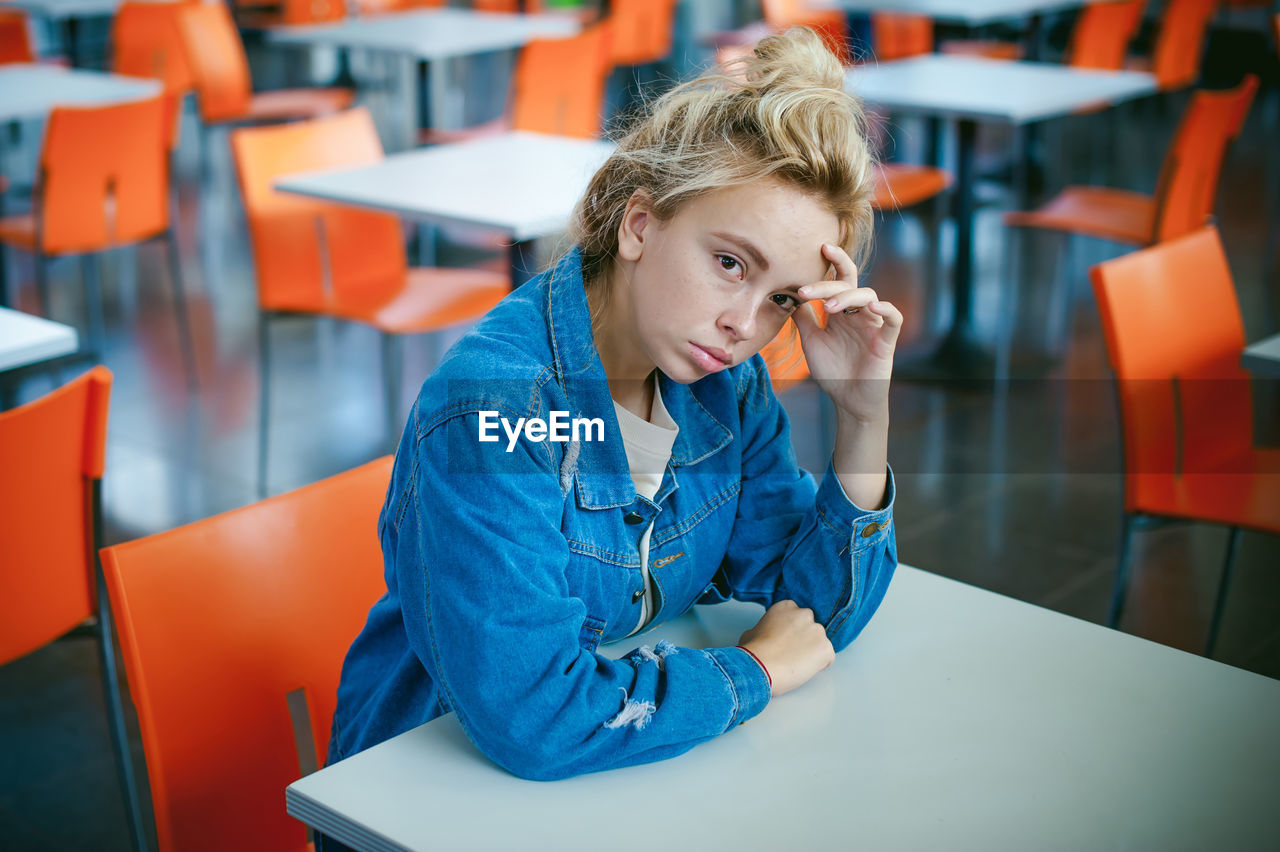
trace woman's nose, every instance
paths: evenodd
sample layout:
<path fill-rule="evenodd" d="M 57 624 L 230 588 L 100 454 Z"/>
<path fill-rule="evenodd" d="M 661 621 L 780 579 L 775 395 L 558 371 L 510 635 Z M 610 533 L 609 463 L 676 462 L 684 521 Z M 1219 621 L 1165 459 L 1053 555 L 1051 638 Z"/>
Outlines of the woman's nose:
<path fill-rule="evenodd" d="M 758 322 L 758 307 L 753 305 L 748 306 L 740 303 L 728 307 L 721 315 L 720 322 L 721 328 L 736 339 L 749 339 L 754 335 Z"/>

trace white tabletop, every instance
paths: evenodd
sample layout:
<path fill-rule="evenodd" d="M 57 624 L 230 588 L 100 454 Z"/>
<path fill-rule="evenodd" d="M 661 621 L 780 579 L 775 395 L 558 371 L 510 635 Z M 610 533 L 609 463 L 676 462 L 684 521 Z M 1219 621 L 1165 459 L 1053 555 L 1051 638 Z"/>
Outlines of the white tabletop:
<path fill-rule="evenodd" d="M 500 769 L 477 751 L 450 714 L 289 785 L 286 796 L 289 813 L 363 849 L 575 849 L 606 845 L 611 849 L 801 849 L 824 848 L 990 850 L 1093 849 L 1280 849 L 1280 682 L 919 571 L 901 566 L 878 615 L 831 668 L 739 728 L 670 760 L 548 783 L 522 781 Z M 685 647 L 727 646 L 760 616 L 756 605 L 732 604 L 708 608 L 613 648 L 616 655 L 663 636 Z"/>
<path fill-rule="evenodd" d="M 846 88 L 873 104 L 904 112 L 919 112 L 942 117 L 1023 124 L 1113 104 L 1156 92 L 1155 76 L 1143 72 L 1080 70 L 1059 64 L 997 61 L 958 55 L 933 54 L 874 65 L 857 66 L 846 73 Z"/>
<path fill-rule="evenodd" d="M 824 0 L 810 3 L 812 7 L 838 7 L 850 12 L 891 12 L 926 15 L 942 22 L 979 26 L 994 22 L 1018 19 L 1082 6 L 1087 0 Z"/>
<path fill-rule="evenodd" d="M 0 307 L 0 371 L 28 365 L 75 352 L 78 346 L 78 334 L 73 327 L 34 316 L 12 309 Z"/>
<path fill-rule="evenodd" d="M 614 149 L 612 143 L 516 132 L 470 142 L 420 149 L 391 155 L 375 165 L 291 176 L 276 182 L 276 189 L 403 215 L 412 219 L 476 224 L 504 230 L 520 241 L 561 232 L 567 224 L 573 208 L 596 170 Z"/>
<path fill-rule="evenodd" d="M 1243 368 L 1259 375 L 1273 377 L 1280 377 L 1280 334 L 1276 334 L 1248 346 L 1243 350 L 1241 362 Z"/>
<path fill-rule="evenodd" d="M 75 70 L 40 64 L 0 65 L 0 121 L 43 118 L 56 106 L 79 106 L 102 105 L 139 99 L 157 94 L 162 90 L 159 81 L 121 76 L 97 71 Z"/>
<path fill-rule="evenodd" d="M 520 15 L 476 12 L 462 9 L 442 9 L 389 14 L 366 18 L 353 18 L 330 24 L 281 27 L 270 31 L 269 38 L 276 42 L 324 45 L 399 53 L 423 59 L 437 59 L 517 48 L 536 38 L 560 38 L 574 35 L 581 29 L 577 20 L 569 16 L 549 14 Z"/>
<path fill-rule="evenodd" d="M 114 15 L 122 0 L 3 0 L 0 4 L 0 8 L 9 7 L 21 9 L 31 14 L 57 20 L 74 17 L 109 17 Z"/>

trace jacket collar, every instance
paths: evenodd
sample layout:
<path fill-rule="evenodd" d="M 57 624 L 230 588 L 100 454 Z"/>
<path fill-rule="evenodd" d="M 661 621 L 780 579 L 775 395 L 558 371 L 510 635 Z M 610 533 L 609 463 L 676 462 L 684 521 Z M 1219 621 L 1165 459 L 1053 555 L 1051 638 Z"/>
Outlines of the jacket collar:
<path fill-rule="evenodd" d="M 571 405 L 571 416 L 601 417 L 605 423 L 605 441 L 580 443 L 575 478 L 578 503 L 584 508 L 606 508 L 632 504 L 635 499 L 635 487 L 630 473 L 605 374 L 591 330 L 590 314 L 581 272 L 581 252 L 576 246 L 549 271 L 545 305 L 556 377 Z M 701 402 L 696 391 L 706 380 L 684 386 L 659 373 L 660 388 L 666 407 L 680 430 L 672 451 L 672 467 L 694 465 L 728 445 L 733 435 Z"/>

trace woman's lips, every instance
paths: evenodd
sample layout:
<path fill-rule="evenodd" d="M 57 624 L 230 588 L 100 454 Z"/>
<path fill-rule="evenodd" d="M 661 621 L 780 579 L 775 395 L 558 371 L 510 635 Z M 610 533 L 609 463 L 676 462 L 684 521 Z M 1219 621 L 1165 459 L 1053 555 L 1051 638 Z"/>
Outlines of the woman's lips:
<path fill-rule="evenodd" d="M 709 373 L 725 369 L 731 362 L 731 358 L 727 352 L 713 348 L 703 347 L 690 341 L 689 350 L 693 359 L 698 366 Z"/>

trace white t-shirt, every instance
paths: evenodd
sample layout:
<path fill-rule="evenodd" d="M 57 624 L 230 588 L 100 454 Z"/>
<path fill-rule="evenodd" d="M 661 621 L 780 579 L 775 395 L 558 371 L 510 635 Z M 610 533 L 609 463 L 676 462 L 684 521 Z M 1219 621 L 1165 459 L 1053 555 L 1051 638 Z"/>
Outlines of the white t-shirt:
<path fill-rule="evenodd" d="M 652 500 L 660 487 L 679 428 L 664 406 L 655 380 L 650 419 L 646 421 L 615 402 L 614 406 L 622 437 L 628 464 L 637 494 Z M 639 621 L 629 635 L 639 632 L 650 620 L 655 610 L 654 590 L 649 571 L 649 546 L 652 527 L 652 522 L 642 535 L 639 545 L 644 590 Z"/>

